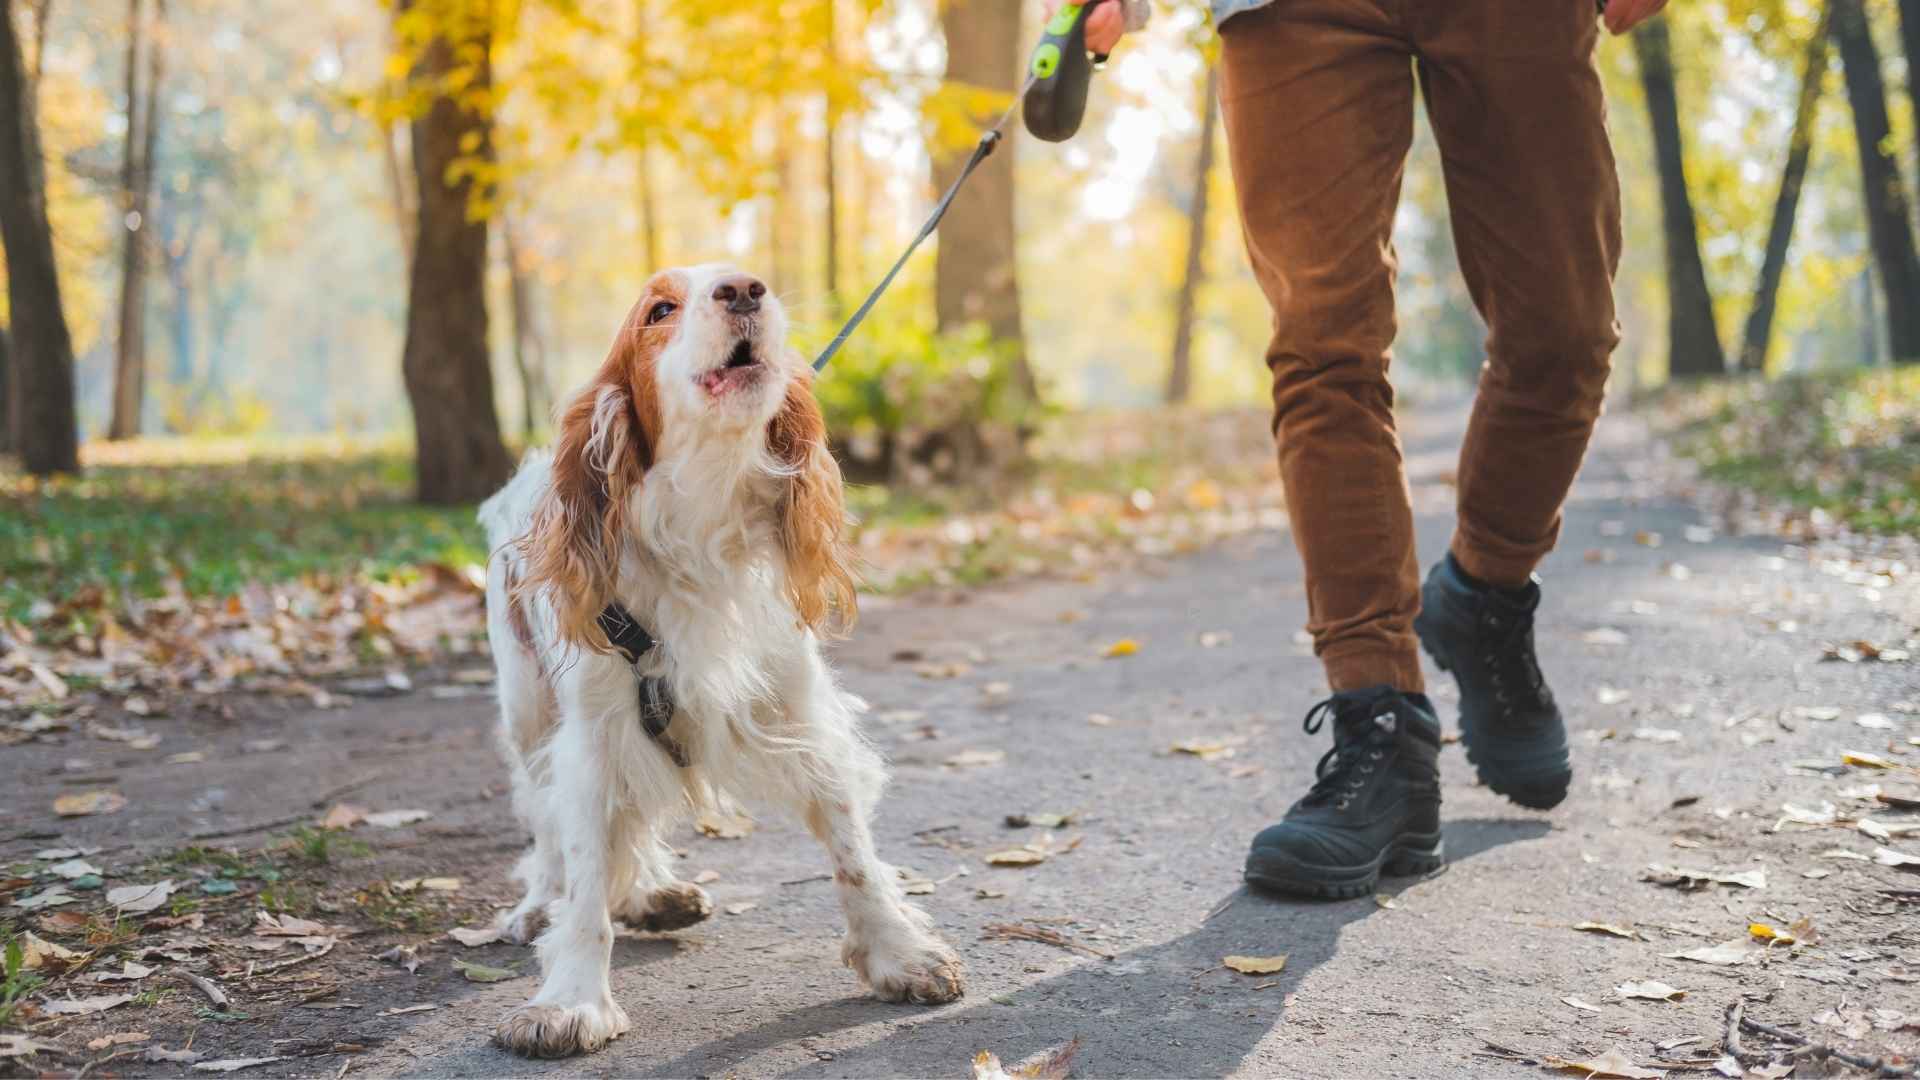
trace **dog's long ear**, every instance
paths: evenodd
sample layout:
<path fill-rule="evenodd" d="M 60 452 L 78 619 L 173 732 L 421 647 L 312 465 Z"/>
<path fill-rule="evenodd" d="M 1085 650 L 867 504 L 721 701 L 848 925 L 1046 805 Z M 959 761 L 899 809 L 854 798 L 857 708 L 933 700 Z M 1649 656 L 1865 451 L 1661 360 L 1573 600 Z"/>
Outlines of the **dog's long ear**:
<path fill-rule="evenodd" d="M 564 640 L 603 653 L 612 649 L 596 619 L 614 596 L 628 507 L 652 460 L 658 421 L 651 360 L 637 349 L 637 328 L 631 320 L 622 329 L 600 372 L 570 401 L 560 415 L 551 468 L 552 484 L 535 509 L 532 524 L 520 543 L 528 566 L 520 588 L 546 594 Z"/>
<path fill-rule="evenodd" d="M 818 634 L 832 634 L 850 629 L 857 617 L 857 596 L 848 543 L 841 471 L 827 446 L 824 418 L 812 391 L 811 373 L 791 381 L 783 405 L 768 426 L 768 441 L 771 452 L 790 470 L 780 508 L 781 536 L 785 560 L 787 594 L 803 623 Z"/>

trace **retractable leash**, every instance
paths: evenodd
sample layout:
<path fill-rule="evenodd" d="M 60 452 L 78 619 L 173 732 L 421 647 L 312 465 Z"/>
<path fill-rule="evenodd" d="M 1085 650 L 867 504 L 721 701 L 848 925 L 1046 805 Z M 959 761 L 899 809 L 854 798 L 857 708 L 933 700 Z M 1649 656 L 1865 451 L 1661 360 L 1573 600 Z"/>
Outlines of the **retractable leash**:
<path fill-rule="evenodd" d="M 982 133 L 974 150 L 907 247 L 858 308 L 812 363 L 814 371 L 821 371 L 870 312 L 918 247 L 933 233 L 962 186 L 999 144 L 1015 111 L 1023 112 L 1026 127 L 1036 138 L 1057 143 L 1074 135 L 1083 120 L 1091 74 L 1107 57 L 1090 57 L 1085 46 L 1085 23 L 1096 3 L 1065 5 L 1050 19 L 1029 63 L 1026 79 L 1013 101 L 992 126 Z"/>
<path fill-rule="evenodd" d="M 875 305 L 919 246 L 933 233 L 962 186 L 999 144 L 1014 113 L 1023 109 L 1028 131 L 1041 140 L 1060 143 L 1075 134 L 1083 119 L 1091 74 L 1107 57 L 1089 57 L 1084 42 L 1085 22 L 1095 3 L 1064 5 L 1048 22 L 1042 39 L 1032 55 L 1026 80 L 1012 102 L 991 127 L 983 132 L 970 156 L 903 253 L 811 365 L 816 372 L 822 370 Z M 692 763 L 686 747 L 668 732 L 674 707 L 670 689 L 660 676 L 640 676 L 638 690 L 640 721 L 645 732 L 683 769 Z M 598 625 L 611 644 L 636 670 L 658 643 L 619 602 L 610 602 L 598 616 Z"/>

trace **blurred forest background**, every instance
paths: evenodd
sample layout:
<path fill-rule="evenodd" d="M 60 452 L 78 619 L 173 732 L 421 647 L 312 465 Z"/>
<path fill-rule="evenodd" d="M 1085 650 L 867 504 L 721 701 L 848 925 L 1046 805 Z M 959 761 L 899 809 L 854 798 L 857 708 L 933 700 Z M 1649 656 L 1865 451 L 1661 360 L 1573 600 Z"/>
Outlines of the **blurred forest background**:
<path fill-rule="evenodd" d="M 6 0 L 0 55 L 0 208 L 7 288 L 0 302 L 0 446 L 13 452 L 0 531 L 0 609 L 18 614 L 72 597 L 172 589 L 217 593 L 248 580 L 475 554 L 465 509 L 501 482 L 519 447 L 542 440 L 551 406 L 597 364 L 641 281 L 658 266 L 728 258 L 765 275 L 791 309 L 803 351 L 822 344 L 905 243 L 986 119 L 1005 106 L 1039 25 L 1038 2 L 1002 0 Z M 1171 502 L 1203 514 L 1221 509 L 1237 467 L 1273 486 L 1258 428 L 1269 315 L 1245 264 L 1214 108 L 1213 32 L 1201 5 L 1177 0 L 1098 75 L 1085 128 L 1061 146 L 1017 137 L 963 193 L 930 253 L 919 256 L 818 386 L 850 475 L 876 486 L 859 503 L 871 526 L 934 519 L 982 503 L 934 493 L 945 483 L 1034 466 L 1055 468 L 1032 506 L 1114 495 L 1116 514 Z M 1663 18 L 1600 46 L 1627 210 L 1615 390 L 1632 397 L 1677 380 L 1705 386 L 1676 407 L 1710 468 L 1889 529 L 1920 523 L 1920 380 L 1919 294 L 1920 0 L 1676 0 Z M 1395 365 L 1403 392 L 1471 383 L 1484 334 L 1456 271 L 1437 153 L 1422 118 L 1398 222 L 1401 329 Z M 949 523 L 936 539 L 980 552 L 994 537 Z M 1014 506 L 1008 536 L 1037 542 Z"/>

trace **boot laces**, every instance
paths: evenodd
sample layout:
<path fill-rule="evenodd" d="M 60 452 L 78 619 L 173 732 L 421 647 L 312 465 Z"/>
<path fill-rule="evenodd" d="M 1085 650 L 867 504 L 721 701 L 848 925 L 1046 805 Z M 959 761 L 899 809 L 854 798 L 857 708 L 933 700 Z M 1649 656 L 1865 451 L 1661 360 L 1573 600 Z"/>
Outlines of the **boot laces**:
<path fill-rule="evenodd" d="M 1398 718 L 1391 709 L 1371 702 L 1346 700 L 1333 696 L 1319 703 L 1307 712 L 1302 727 L 1307 734 L 1316 735 L 1330 718 L 1335 719 L 1334 744 L 1315 765 L 1316 782 L 1301 802 L 1309 805 L 1330 803 L 1338 810 L 1347 810 L 1353 797 L 1362 791 L 1383 762 L 1398 730 Z M 1343 727 L 1338 722 L 1341 717 L 1357 711 L 1374 711 L 1369 723 Z"/>
<path fill-rule="evenodd" d="M 1552 696 L 1539 666 L 1533 640 L 1533 610 L 1538 601 L 1534 598 L 1522 605 L 1490 601 L 1483 612 L 1482 657 L 1496 701 L 1505 717 L 1511 720 L 1519 709 L 1529 713 L 1541 713 L 1552 709 Z"/>

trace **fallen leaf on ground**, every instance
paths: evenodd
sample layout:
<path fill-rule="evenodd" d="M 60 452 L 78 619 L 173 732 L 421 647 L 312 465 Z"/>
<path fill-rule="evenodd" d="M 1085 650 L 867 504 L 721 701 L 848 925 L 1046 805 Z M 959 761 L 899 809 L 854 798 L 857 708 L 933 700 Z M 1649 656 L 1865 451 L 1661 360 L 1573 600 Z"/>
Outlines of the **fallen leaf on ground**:
<path fill-rule="evenodd" d="M 21 968 L 25 970 L 41 970 L 54 971 L 63 970 L 73 962 L 81 958 L 85 954 L 45 940 L 28 931 L 21 934 L 18 940 L 22 950 Z"/>
<path fill-rule="evenodd" d="M 1016 848 L 988 854 L 985 861 L 991 865 L 1016 867 L 1036 865 L 1046 861 L 1047 855 L 1024 848 Z"/>
<path fill-rule="evenodd" d="M 99 1037 L 91 1040 L 86 1044 L 88 1049 L 97 1051 L 117 1046 L 143 1043 L 149 1041 L 151 1037 L 148 1032 L 132 1031 L 113 1034 Z"/>
<path fill-rule="evenodd" d="M 1088 714 L 1087 721 L 1089 725 L 1099 727 L 1109 727 L 1113 725 L 1115 721 L 1112 717 L 1104 714 L 1096 713 Z"/>
<path fill-rule="evenodd" d="M 720 880 L 721 874 L 717 871 L 710 869 L 700 871 L 692 880 L 694 884 L 702 885 L 714 882 Z"/>
<path fill-rule="evenodd" d="M 1842 764 L 1863 768 L 1884 769 L 1892 769 L 1896 767 L 1896 763 L 1878 755 L 1862 751 L 1847 751 L 1842 754 Z"/>
<path fill-rule="evenodd" d="M 1682 734 L 1679 730 L 1647 727 L 1642 727 L 1632 732 L 1631 739 L 1659 743 L 1677 743 L 1682 739 Z"/>
<path fill-rule="evenodd" d="M 1230 955 L 1225 957 L 1222 962 L 1225 967 L 1240 973 L 1252 975 L 1274 974 L 1283 971 L 1287 962 L 1288 953 L 1262 957 L 1239 955 Z"/>
<path fill-rule="evenodd" d="M 695 824 L 699 832 L 706 836 L 721 839 L 743 839 L 752 833 L 755 824 L 752 819 L 741 815 L 711 811 L 707 811 L 700 814 Z"/>
<path fill-rule="evenodd" d="M 1856 716 L 1855 721 L 1856 725 L 1869 730 L 1895 730 L 1898 726 L 1891 718 L 1879 713 L 1864 713 Z"/>
<path fill-rule="evenodd" d="M 195 1072 L 226 1073 L 268 1064 L 284 1060 L 280 1055 L 271 1057 L 224 1059 L 216 1061 L 195 1063 L 192 1067 Z"/>
<path fill-rule="evenodd" d="M 452 892 L 459 890 L 462 884 L 462 879 L 455 877 L 431 877 L 418 880 L 418 888 L 430 891 Z"/>
<path fill-rule="evenodd" d="M 366 811 L 359 807 L 344 803 L 339 803 L 332 806 L 317 822 L 317 827 L 324 830 L 344 830 L 352 828 L 366 819 Z"/>
<path fill-rule="evenodd" d="M 1585 633 L 1582 640 L 1587 644 L 1609 646 L 1627 645 L 1629 641 L 1628 635 L 1617 629 L 1609 627 L 1600 627 Z"/>
<path fill-rule="evenodd" d="M 412 1006 L 388 1008 L 374 1015 L 380 1017 L 389 1017 L 437 1010 L 441 1006 L 430 1003 Z"/>
<path fill-rule="evenodd" d="M 1618 1049 L 1611 1049 L 1603 1054 L 1589 1058 L 1573 1060 L 1549 1057 L 1542 1060 L 1543 1067 L 1559 1071 L 1584 1073 L 1588 1078 L 1612 1078 L 1616 1080 L 1662 1080 L 1666 1073 L 1636 1066 L 1629 1057 Z"/>
<path fill-rule="evenodd" d="M 276 915 L 263 911 L 257 911 L 254 935 L 263 936 L 303 937 L 326 934 L 327 929 L 323 924 L 291 915 Z"/>
<path fill-rule="evenodd" d="M 1901 868 L 1920 868 L 1920 856 L 1909 854 L 1885 847 L 1877 847 L 1874 853 L 1873 860 L 1878 865 Z"/>
<path fill-rule="evenodd" d="M 153 968 L 127 960 L 123 960 L 122 970 L 118 972 L 100 972 L 92 975 L 93 981 L 101 983 L 119 981 L 136 981 L 144 978 L 153 973 Z"/>
<path fill-rule="evenodd" d="M 1630 698 L 1630 692 L 1622 689 L 1602 686 L 1596 689 L 1595 697 L 1598 704 L 1606 706 L 1622 703 Z"/>
<path fill-rule="evenodd" d="M 1639 935 L 1633 928 L 1597 922 L 1582 922 L 1571 927 L 1577 931 L 1610 935 L 1617 937 L 1631 939 L 1637 939 Z"/>
<path fill-rule="evenodd" d="M 206 755 L 204 751 L 186 751 L 169 755 L 166 759 L 167 764 L 189 764 L 202 762 L 206 760 Z"/>
<path fill-rule="evenodd" d="M 1655 980 L 1623 983 L 1615 988 L 1615 993 L 1624 998 L 1663 1001 L 1674 1001 L 1684 997 L 1686 992 Z"/>
<path fill-rule="evenodd" d="M 972 672 L 972 666 L 965 662 L 951 662 L 949 663 L 928 663 L 919 665 L 914 669 L 922 678 L 937 679 L 950 679 L 964 676 Z"/>
<path fill-rule="evenodd" d="M 105 873 L 98 867 L 81 858 L 73 858 L 53 865 L 47 868 L 48 872 L 67 880 L 72 880 L 89 875 L 101 875 Z"/>
<path fill-rule="evenodd" d="M 1139 643 L 1131 638 L 1123 638 L 1114 642 L 1103 650 L 1102 656 L 1106 658 L 1119 658 L 1135 655 L 1140 649 Z"/>
<path fill-rule="evenodd" d="M 1023 1060 L 1009 1069 L 1003 1066 L 999 1058 L 990 1051 L 980 1051 L 974 1057 L 972 1063 L 972 1080 L 1064 1080 L 1070 1073 L 1072 1059 L 1081 1044 L 1077 1037 L 1068 1042 L 1039 1052 Z"/>
<path fill-rule="evenodd" d="M 469 981 L 487 983 L 504 981 L 519 977 L 519 973 L 507 969 L 469 962 L 455 957 L 451 963 Z"/>
<path fill-rule="evenodd" d="M 455 927 L 448 931 L 448 936 L 468 947 L 476 947 L 500 941 L 503 929 L 497 925 L 484 928 Z"/>
<path fill-rule="evenodd" d="M 433 815 L 430 811 L 419 809 L 402 809 L 366 814 L 363 822 L 377 828 L 397 828 L 428 819 Z"/>
<path fill-rule="evenodd" d="M 1731 940 L 1714 945 L 1662 954 L 1667 958 L 1688 960 L 1720 966 L 1735 966 L 1747 963 L 1763 950 L 1755 946 L 1751 940 L 1743 938 Z"/>
<path fill-rule="evenodd" d="M 54 934 L 73 934 L 85 929 L 90 921 L 88 916 L 80 912 L 64 911 L 57 911 L 40 916 L 36 921 L 42 930 Z"/>
<path fill-rule="evenodd" d="M 177 1050 L 169 1050 L 161 1046 L 148 1046 L 142 1058 L 151 1063 L 191 1063 L 197 1061 L 200 1056 L 198 1052 L 186 1049 Z"/>
<path fill-rule="evenodd" d="M 26 911 L 32 911 L 44 908 L 78 902 L 79 898 L 70 894 L 64 884 L 55 884 L 32 896 L 16 898 L 12 902 L 13 906 Z"/>
<path fill-rule="evenodd" d="M 1663 866 L 1658 864 L 1651 864 L 1643 880 L 1691 891 L 1704 888 L 1711 884 L 1735 885 L 1747 888 L 1760 889 L 1766 886 L 1765 870 L 1760 868 L 1736 872 L 1707 871 Z"/>
<path fill-rule="evenodd" d="M 1567 996 L 1560 999 L 1564 1004 L 1576 1009 L 1596 1013 L 1602 1012 L 1601 1008 L 1574 996 Z"/>
<path fill-rule="evenodd" d="M 377 955 L 376 959 L 392 963 L 400 967 L 409 974 L 415 973 L 420 965 L 417 946 L 397 945 Z"/>
<path fill-rule="evenodd" d="M 1818 808 L 1808 808 L 1789 803 L 1782 805 L 1782 816 L 1776 821 L 1772 831 L 1778 831 L 1786 825 L 1793 824 L 1814 827 L 1821 827 L 1835 824 L 1838 819 L 1838 808 L 1831 802 L 1822 802 Z"/>
<path fill-rule="evenodd" d="M 1000 763 L 1006 758 L 1006 752 L 1002 750 L 969 749 L 950 756 L 943 760 L 945 765 L 958 768 L 991 765 Z"/>
<path fill-rule="evenodd" d="M 1204 761 L 1234 756 L 1235 748 L 1227 742 L 1215 739 L 1199 738 L 1174 743 L 1170 748 L 1171 752 L 1197 757 Z"/>
<path fill-rule="evenodd" d="M 154 884 L 125 886 L 109 890 L 106 895 L 107 903 L 125 913 L 140 914 L 152 911 L 164 904 L 175 889 L 173 881 L 169 879 Z"/>
<path fill-rule="evenodd" d="M 743 914 L 760 906 L 755 902 L 747 901 L 727 905 L 724 910 L 726 914 L 735 916 Z"/>
<path fill-rule="evenodd" d="M 52 808 L 57 815 L 63 817 L 86 816 L 115 813 L 127 805 L 127 797 L 116 791 L 101 789 L 68 794 L 55 799 Z"/>
<path fill-rule="evenodd" d="M 114 994 L 75 999 L 58 999 L 50 1001 L 40 1006 L 41 1012 L 47 1015 L 88 1015 L 108 1010 L 134 1000 L 134 994 Z"/>
<path fill-rule="evenodd" d="M 1198 637 L 1198 643 L 1204 648 L 1212 649 L 1228 644 L 1233 640 L 1232 632 L 1220 631 L 1209 631 L 1201 633 Z"/>
<path fill-rule="evenodd" d="M 36 1041 L 24 1035 L 14 1034 L 0 1034 L 0 1059 L 18 1057 L 30 1056 L 44 1050 L 58 1050 L 56 1044 Z"/>

